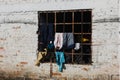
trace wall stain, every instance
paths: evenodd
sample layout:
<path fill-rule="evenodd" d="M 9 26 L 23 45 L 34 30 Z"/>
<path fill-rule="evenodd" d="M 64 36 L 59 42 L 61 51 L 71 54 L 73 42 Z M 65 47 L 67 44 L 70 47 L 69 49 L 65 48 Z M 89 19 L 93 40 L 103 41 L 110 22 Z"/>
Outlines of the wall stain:
<path fill-rule="evenodd" d="M 94 20 L 93 23 L 98 23 L 111 22 L 120 22 L 120 18 L 106 18 L 102 19 Z"/>

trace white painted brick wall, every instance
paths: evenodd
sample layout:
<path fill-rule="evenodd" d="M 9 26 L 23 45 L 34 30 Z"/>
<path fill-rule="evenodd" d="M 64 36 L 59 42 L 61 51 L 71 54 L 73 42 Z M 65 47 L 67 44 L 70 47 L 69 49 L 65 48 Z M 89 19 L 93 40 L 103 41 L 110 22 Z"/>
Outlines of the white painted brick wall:
<path fill-rule="evenodd" d="M 38 27 L 38 18 L 37 11 L 52 10 L 59 10 L 78 9 L 93 9 L 92 14 L 93 23 L 92 24 L 92 57 L 93 65 L 66 65 L 66 70 L 63 71 L 62 76 L 73 77 L 79 75 L 79 78 L 81 74 L 81 76 L 94 75 L 106 73 L 107 74 L 118 74 L 118 55 L 120 47 L 119 48 L 118 31 L 119 25 L 118 18 L 119 20 L 118 9 L 118 0 L 102 0 L 98 1 L 94 0 L 65 0 L 0 0 L 0 52 L 0 66 L 2 66 L 0 69 L 1 72 L 5 72 L 7 74 L 17 76 L 28 76 L 34 78 L 34 77 L 45 76 L 49 76 L 50 72 L 50 63 L 42 64 L 38 67 L 34 66 L 34 62 L 36 58 L 37 42 L 37 36 L 36 32 Z M 57 65 L 53 63 L 53 71 L 58 73 L 57 69 Z"/>

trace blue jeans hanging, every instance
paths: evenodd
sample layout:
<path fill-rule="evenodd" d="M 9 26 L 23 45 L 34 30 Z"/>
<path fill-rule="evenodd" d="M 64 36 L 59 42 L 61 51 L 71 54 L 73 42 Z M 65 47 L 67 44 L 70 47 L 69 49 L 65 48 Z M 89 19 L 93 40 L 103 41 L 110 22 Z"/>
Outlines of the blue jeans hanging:
<path fill-rule="evenodd" d="M 63 63 L 65 63 L 64 52 L 55 52 L 57 65 L 59 66 L 59 71 L 62 72 L 63 67 Z"/>

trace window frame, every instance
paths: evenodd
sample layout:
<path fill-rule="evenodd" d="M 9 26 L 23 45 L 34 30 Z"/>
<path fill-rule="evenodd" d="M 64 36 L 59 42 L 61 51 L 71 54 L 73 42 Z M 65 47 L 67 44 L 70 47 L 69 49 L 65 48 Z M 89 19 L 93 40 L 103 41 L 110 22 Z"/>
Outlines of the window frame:
<path fill-rule="evenodd" d="M 54 14 L 54 22 L 50 22 L 54 24 L 54 30 L 55 34 L 57 32 L 64 32 L 62 33 L 66 32 L 66 29 L 68 29 L 64 27 L 69 26 L 71 26 L 72 32 L 74 34 L 74 36 L 81 35 L 80 37 L 82 37 L 80 38 L 87 37 L 87 35 L 90 40 L 91 41 L 85 42 L 80 41 L 81 49 L 82 52 L 78 52 L 73 49 L 72 48 L 71 52 L 68 52 L 64 50 L 65 54 L 65 56 L 70 55 L 71 55 L 71 59 L 72 58 L 71 60 L 70 58 L 71 62 L 67 61 L 69 62 L 66 61 L 66 64 L 91 64 L 92 62 L 92 46 L 91 48 L 92 44 L 92 9 L 81 9 L 79 10 L 65 10 L 49 11 L 38 11 L 38 26 L 40 26 L 40 14 L 44 14 L 42 13 L 46 14 L 46 17 L 48 18 L 48 14 L 52 14 L 50 13 Z M 74 61 L 74 56 L 78 56 L 82 57 L 82 61 L 80 62 L 76 61 L 78 62 L 74 62 L 75 60 Z M 86 46 L 89 46 L 90 48 L 90 53 L 88 54 L 86 54 L 83 52 Z M 48 60 L 50 61 L 43 61 L 43 63 L 50 62 L 51 59 L 54 63 L 55 61 L 55 55 L 51 55 L 54 56 L 49 58 L 53 58 Z M 83 62 L 84 57 L 86 60 L 86 56 L 89 56 L 90 60 L 88 63 Z M 65 15 L 67 14 L 69 17 L 71 13 L 72 14 L 71 16 L 72 20 L 68 21 L 70 20 L 67 21 Z M 79 20 L 77 19 L 77 20 L 74 18 L 78 18 L 75 14 L 79 14 L 80 13 L 79 17 L 80 16 L 82 17 L 80 17 L 81 19 Z M 78 28 L 75 27 L 75 26 L 79 25 L 77 26 L 81 25 L 80 32 L 78 31 L 77 33 Z M 57 29 L 59 25 L 59 27 L 62 26 L 63 26 L 63 31 L 58 31 L 62 29 Z M 84 25 L 89 25 L 89 27 L 89 30 L 88 30 L 85 28 L 83 27 L 88 27 L 88 26 L 86 26 Z M 63 15 L 62 18 L 64 20 L 59 19 L 62 17 L 59 15 Z M 49 22 L 47 21 L 46 24 L 49 24 Z M 88 18 L 88 17 L 90 16 L 90 18 L 89 19 L 85 19 Z M 71 32 L 71 31 L 68 30 L 67 32 Z M 87 16 L 87 17 L 84 15 L 85 13 Z M 55 51 L 51 53 L 53 53 L 56 51 L 54 50 Z M 88 16 L 87 14 L 88 12 Z M 45 19 L 47 20 L 49 20 L 47 19 Z M 88 36 L 89 34 L 90 36 Z"/>

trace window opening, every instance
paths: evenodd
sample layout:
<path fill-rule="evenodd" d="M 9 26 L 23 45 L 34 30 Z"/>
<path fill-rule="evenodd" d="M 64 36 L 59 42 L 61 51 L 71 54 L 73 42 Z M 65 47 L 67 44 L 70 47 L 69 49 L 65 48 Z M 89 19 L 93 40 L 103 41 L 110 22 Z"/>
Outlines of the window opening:
<path fill-rule="evenodd" d="M 90 9 L 86 10 L 77 10 L 55 11 L 39 11 L 38 14 L 38 32 L 37 30 L 38 36 L 38 51 L 40 50 L 40 46 L 42 45 L 39 45 L 41 41 L 41 39 L 40 35 L 43 34 L 41 31 L 40 28 L 41 30 L 43 26 L 41 25 L 47 26 L 46 29 L 47 32 L 45 33 L 47 34 L 45 38 L 47 41 L 48 37 L 47 39 L 49 32 L 50 34 L 49 29 L 51 24 L 53 26 L 53 30 L 52 35 L 55 36 L 55 33 L 73 33 L 74 39 L 74 48 L 70 49 L 65 49 L 64 47 L 63 51 L 65 54 L 65 63 L 68 64 L 91 64 L 92 60 L 91 59 L 92 54 L 90 53 L 92 53 L 91 48 L 91 44 L 92 28 L 92 16 L 91 18 L 92 10 Z M 53 48 L 52 50 L 48 49 L 49 50 L 47 55 L 45 55 L 41 61 L 42 62 L 50 62 L 50 58 L 52 58 L 52 61 L 55 62 L 56 62 L 56 58 L 54 52 L 55 54 L 55 49 Z M 50 42 L 46 41 L 44 47 L 44 48 L 48 48 L 47 47 L 49 43 Z M 40 34 L 38 33 L 42 33 L 41 34 Z"/>
<path fill-rule="evenodd" d="M 72 23 L 72 12 L 65 12 L 65 23 Z"/>
<path fill-rule="evenodd" d="M 74 22 L 79 22 L 80 23 L 81 22 L 81 18 L 82 16 L 80 11 L 76 11 L 75 13 L 74 11 Z"/>
<path fill-rule="evenodd" d="M 56 15 L 56 23 L 63 23 L 64 21 L 64 12 L 57 12 Z"/>
<path fill-rule="evenodd" d="M 64 32 L 72 32 L 72 25 L 70 24 L 65 24 L 64 27 Z"/>
<path fill-rule="evenodd" d="M 80 24 L 74 24 L 74 33 L 82 33 L 81 30 L 82 32 L 81 28 L 82 30 L 82 25 Z"/>

